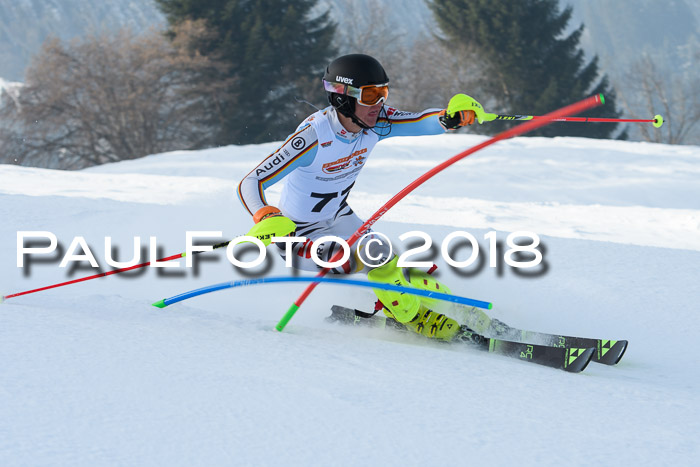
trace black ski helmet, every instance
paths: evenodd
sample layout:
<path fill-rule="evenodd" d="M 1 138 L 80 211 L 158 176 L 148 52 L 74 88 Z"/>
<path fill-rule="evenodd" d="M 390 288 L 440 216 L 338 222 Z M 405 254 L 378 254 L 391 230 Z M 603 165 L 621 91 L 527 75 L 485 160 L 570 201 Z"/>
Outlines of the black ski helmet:
<path fill-rule="evenodd" d="M 368 55 L 362 54 L 348 54 L 340 57 L 331 62 L 326 69 L 323 80 L 332 83 L 338 83 L 347 84 L 357 88 L 367 85 L 374 85 L 387 84 L 389 79 L 382 65 L 374 58 Z M 327 92 L 328 102 L 339 112 L 348 117 L 354 117 L 356 102 L 355 98 L 342 94 Z"/>

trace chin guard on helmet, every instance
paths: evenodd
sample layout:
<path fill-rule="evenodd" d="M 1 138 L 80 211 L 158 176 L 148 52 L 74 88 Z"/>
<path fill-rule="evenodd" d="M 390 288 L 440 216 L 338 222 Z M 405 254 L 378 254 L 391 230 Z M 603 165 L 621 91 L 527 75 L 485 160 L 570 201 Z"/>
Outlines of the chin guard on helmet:
<path fill-rule="evenodd" d="M 353 118 L 354 113 L 355 109 L 355 105 L 354 98 L 345 95 L 334 93 L 327 93 L 328 100 L 330 105 L 334 107 L 338 112 L 347 117 Z"/>
<path fill-rule="evenodd" d="M 363 129 L 370 129 L 373 128 L 367 125 L 356 116 L 355 111 L 356 102 L 355 98 L 344 95 L 333 93 L 328 93 L 328 99 L 330 104 L 341 114 L 351 119 L 351 121 Z"/>

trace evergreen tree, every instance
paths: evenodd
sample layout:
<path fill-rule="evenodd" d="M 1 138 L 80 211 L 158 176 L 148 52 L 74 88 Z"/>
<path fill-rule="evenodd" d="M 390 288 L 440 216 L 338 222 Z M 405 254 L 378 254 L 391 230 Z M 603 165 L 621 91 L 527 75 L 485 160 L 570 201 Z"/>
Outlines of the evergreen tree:
<path fill-rule="evenodd" d="M 211 76 L 212 81 L 229 77 L 232 83 L 230 95 L 235 97 L 221 102 L 218 109 L 212 109 L 223 121 L 223 130 L 218 140 L 218 144 L 232 144 L 255 143 L 284 139 L 310 110 L 295 101 L 294 97 L 313 90 L 318 92 L 323 71 L 335 54 L 332 41 L 336 25 L 329 21 L 328 12 L 315 17 L 309 17 L 318 0 L 155 0 L 172 26 L 186 19 L 205 20 L 208 27 L 213 30 L 216 39 L 197 44 L 200 53 L 230 65 L 231 76 Z"/>
<path fill-rule="evenodd" d="M 541 115 L 594 94 L 603 93 L 607 104 L 585 112 L 582 116 L 616 118 L 620 116 L 615 104 L 615 96 L 606 76 L 599 77 L 597 56 L 586 64 L 579 43 L 584 26 L 582 25 L 568 35 L 562 36 L 570 19 L 572 10 L 570 6 L 560 12 L 557 0 L 432 0 L 429 4 L 448 43 L 466 43 L 474 45 L 488 65 L 490 80 L 487 86 L 493 97 L 502 107 L 498 113 Z M 554 123 L 530 134 L 546 136 L 582 136 L 602 138 L 609 138 L 617 125 L 608 123 Z M 491 132 L 504 129 L 494 123 Z"/>

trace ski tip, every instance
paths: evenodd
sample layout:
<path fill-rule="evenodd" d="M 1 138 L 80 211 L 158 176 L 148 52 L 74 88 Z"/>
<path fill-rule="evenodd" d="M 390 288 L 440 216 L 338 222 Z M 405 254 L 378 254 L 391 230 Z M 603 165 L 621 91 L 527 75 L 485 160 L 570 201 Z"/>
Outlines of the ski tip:
<path fill-rule="evenodd" d="M 162 299 L 152 304 L 152 306 L 154 306 L 160 308 L 164 308 L 168 305 L 165 304 L 165 299 Z"/>
<path fill-rule="evenodd" d="M 568 348 L 566 354 L 566 363 L 564 367 L 565 372 L 580 373 L 586 368 L 592 359 L 595 352 L 595 349 L 591 347 L 583 349 L 575 348 Z"/>
<path fill-rule="evenodd" d="M 601 104 L 605 104 L 605 99 L 603 94 L 601 92 L 598 96 Z"/>
<path fill-rule="evenodd" d="M 630 343 L 626 341 L 617 341 L 610 351 L 612 358 L 607 361 L 603 361 L 599 362 L 608 365 L 617 365 L 622 360 L 622 356 L 627 352 L 627 345 Z"/>
<path fill-rule="evenodd" d="M 616 340 L 599 340 L 597 346 L 597 351 L 593 359 L 593 362 L 606 365 L 616 365 L 622 358 L 628 346 L 628 341 L 624 340 L 614 341 Z"/>
<path fill-rule="evenodd" d="M 490 301 L 487 306 L 487 309 L 491 310 L 493 307 L 493 305 Z"/>
<path fill-rule="evenodd" d="M 625 353 L 627 349 L 628 345 L 628 341 L 624 340 L 620 341 L 617 341 L 617 344 L 621 346 L 621 351 L 620 349 L 619 354 L 617 357 L 612 363 L 612 365 L 616 365 L 621 360 Z"/>
<path fill-rule="evenodd" d="M 621 341 L 624 342 L 624 348 L 620 354 L 619 358 L 617 359 L 616 363 L 618 363 L 624 355 L 627 349 L 628 345 L 628 341 L 624 340 L 626 341 Z"/>

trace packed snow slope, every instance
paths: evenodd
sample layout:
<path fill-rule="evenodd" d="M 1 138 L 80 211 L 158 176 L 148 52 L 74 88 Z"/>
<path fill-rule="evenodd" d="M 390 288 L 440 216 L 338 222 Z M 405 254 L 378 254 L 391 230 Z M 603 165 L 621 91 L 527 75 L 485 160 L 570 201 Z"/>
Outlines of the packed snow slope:
<path fill-rule="evenodd" d="M 197 255 L 196 268 L 147 268 L 6 300 L 0 307 L 0 465 L 512 465 L 689 465 L 697 460 L 700 431 L 700 319 L 700 148 L 571 138 L 519 138 L 497 143 L 432 178 L 383 217 L 374 230 L 389 235 L 400 252 L 416 245 L 397 240 L 405 231 L 422 230 L 432 236 L 434 249 L 413 259 L 435 259 L 440 280 L 458 294 L 495 303 L 492 315 L 512 325 L 533 330 L 630 341 L 627 354 L 616 367 L 592 364 L 579 375 L 403 335 L 333 325 L 323 321 L 333 303 L 368 309 L 373 303 L 371 290 L 321 284 L 282 334 L 272 328 L 303 289 L 303 284 L 256 285 L 209 294 L 160 310 L 151 302 L 202 286 L 250 276 L 292 274 L 270 248 L 269 261 L 253 270 L 234 269 L 222 250 Z M 235 197 L 236 183 L 278 144 L 265 144 L 163 154 L 71 173 L 0 165 L 0 293 L 6 295 L 109 270 L 105 258 L 105 237 L 110 237 L 119 261 L 133 257 L 135 236 L 147 256 L 150 236 L 156 237 L 159 258 L 184 251 L 187 231 L 221 231 L 220 242 L 246 232 L 252 222 Z M 437 137 L 397 138 L 378 144 L 348 201 L 366 219 L 394 194 L 430 167 L 483 140 L 484 136 L 446 135 Z M 527 230 L 540 235 L 545 262 L 531 271 L 489 266 L 488 232 L 495 231 L 502 243 L 510 232 Z M 480 263 L 461 269 L 451 268 L 440 256 L 440 243 L 457 229 L 470 232 L 480 241 Z M 29 256 L 23 268 L 17 268 L 17 231 L 50 231 L 57 236 L 60 252 Z M 96 270 L 86 261 L 58 265 L 75 237 L 83 237 L 101 268 Z M 454 251 L 455 259 L 464 259 L 470 251 L 465 246 Z M 274 204 L 281 189 L 275 185 L 267 200 Z M 242 251 L 241 259 L 252 260 L 256 254 Z"/>

